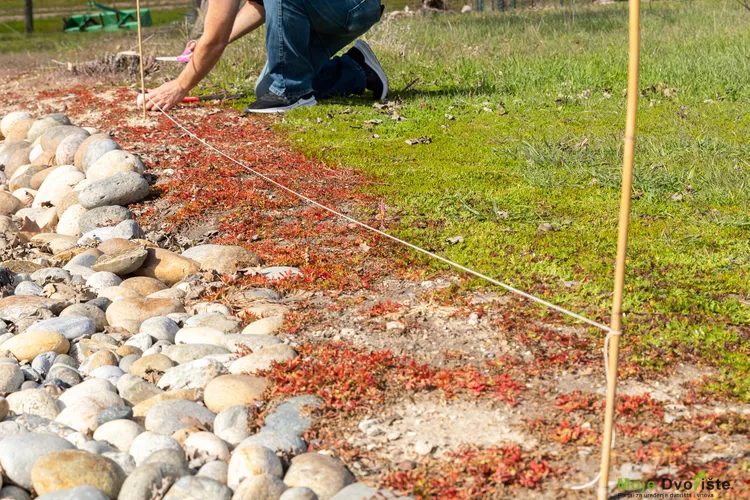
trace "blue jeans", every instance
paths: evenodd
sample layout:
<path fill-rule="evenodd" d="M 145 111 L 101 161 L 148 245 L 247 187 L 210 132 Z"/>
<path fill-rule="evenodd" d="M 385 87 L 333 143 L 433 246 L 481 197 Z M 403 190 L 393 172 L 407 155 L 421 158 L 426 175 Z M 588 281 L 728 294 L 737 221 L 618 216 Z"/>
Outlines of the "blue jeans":
<path fill-rule="evenodd" d="M 256 95 L 261 96 L 269 92 L 292 99 L 311 93 L 320 99 L 337 95 L 362 94 L 365 89 L 365 72 L 353 59 L 346 55 L 331 57 L 370 29 L 380 18 L 380 0 L 265 0 L 266 20 L 266 38 L 267 62 L 256 83 Z"/>

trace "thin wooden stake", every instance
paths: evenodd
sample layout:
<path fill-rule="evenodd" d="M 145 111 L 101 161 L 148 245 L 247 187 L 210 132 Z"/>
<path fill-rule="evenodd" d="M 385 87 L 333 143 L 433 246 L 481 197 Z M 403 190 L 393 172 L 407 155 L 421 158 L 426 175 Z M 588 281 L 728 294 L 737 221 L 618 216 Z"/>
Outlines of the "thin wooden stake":
<path fill-rule="evenodd" d="M 639 96 L 639 28 L 640 0 L 629 0 L 629 55 L 626 126 L 625 136 L 619 225 L 613 300 L 610 325 L 612 332 L 618 332 L 610 336 L 608 359 L 609 373 L 607 384 L 606 406 L 598 496 L 598 500 L 607 500 L 616 391 L 620 333 L 622 326 L 622 309 L 631 204 L 631 198 L 638 100 Z"/>
<path fill-rule="evenodd" d="M 142 37 L 140 7 L 140 0 L 136 0 L 137 33 L 138 41 L 140 75 L 141 85 L 142 107 L 142 116 L 145 120 L 147 111 L 146 106 L 146 93 L 145 88 L 144 65 L 143 56 Z"/>

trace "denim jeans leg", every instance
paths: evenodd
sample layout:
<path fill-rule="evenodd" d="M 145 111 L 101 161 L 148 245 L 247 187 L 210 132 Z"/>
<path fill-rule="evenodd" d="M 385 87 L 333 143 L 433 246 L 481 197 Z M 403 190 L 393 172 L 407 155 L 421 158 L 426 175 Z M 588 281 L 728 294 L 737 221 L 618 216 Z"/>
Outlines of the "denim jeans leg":
<path fill-rule="evenodd" d="M 316 99 L 324 99 L 336 96 L 361 95 L 365 92 L 366 78 L 364 70 L 352 59 L 348 55 L 344 55 L 335 57 L 326 61 L 320 69 L 313 80 L 313 89 Z"/>
<path fill-rule="evenodd" d="M 256 81 L 254 90 L 256 95 L 258 98 L 268 93 L 273 82 L 273 80 L 268 70 L 268 63 L 267 61 L 263 68 Z"/>
<path fill-rule="evenodd" d="M 336 53 L 368 31 L 380 18 L 380 0 L 305 0 L 310 14 L 312 30 L 310 42 L 310 53 L 315 71 L 315 77 L 312 84 L 316 99 L 323 99 L 334 96 L 359 95 L 365 91 L 366 78 L 364 70 L 352 59 L 346 55 L 331 58 Z"/>
<path fill-rule="evenodd" d="M 277 95 L 284 96 L 292 99 L 312 92 L 312 80 L 315 72 L 310 55 L 309 44 L 311 29 L 310 20 L 305 7 L 306 0 L 266 0 L 264 3 L 266 11 L 266 32 L 267 70 L 272 82 L 268 90 Z"/>

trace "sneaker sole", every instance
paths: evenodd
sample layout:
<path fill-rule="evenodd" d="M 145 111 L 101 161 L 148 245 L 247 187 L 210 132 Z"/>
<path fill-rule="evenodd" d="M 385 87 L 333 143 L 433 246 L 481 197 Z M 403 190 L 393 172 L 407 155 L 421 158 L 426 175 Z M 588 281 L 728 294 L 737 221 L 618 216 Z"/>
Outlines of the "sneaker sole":
<path fill-rule="evenodd" d="M 364 61 L 378 76 L 383 84 L 383 91 L 381 96 L 375 96 L 380 100 L 384 100 L 388 94 L 389 88 L 389 82 L 382 67 L 372 51 L 368 44 L 361 40 L 357 40 L 354 45 L 364 56 Z"/>
<path fill-rule="evenodd" d="M 314 96 L 307 99 L 301 99 L 294 103 L 287 106 L 274 108 L 262 109 L 251 109 L 245 108 L 244 112 L 246 113 L 267 114 L 282 113 L 296 108 L 303 107 L 313 106 L 318 104 Z"/>

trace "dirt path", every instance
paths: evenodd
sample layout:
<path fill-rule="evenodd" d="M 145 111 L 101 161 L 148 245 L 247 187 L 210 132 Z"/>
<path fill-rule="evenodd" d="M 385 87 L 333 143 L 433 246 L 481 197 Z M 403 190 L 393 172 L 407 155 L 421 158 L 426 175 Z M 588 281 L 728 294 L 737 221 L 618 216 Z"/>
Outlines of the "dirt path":
<path fill-rule="evenodd" d="M 598 470 L 603 378 L 600 333 L 575 325 L 514 298 L 487 291 L 467 292 L 462 275 L 434 271 L 408 252 L 284 194 L 204 148 L 159 115 L 142 120 L 132 106 L 132 90 L 76 86 L 74 81 L 54 84 L 27 81 L 21 86 L 17 80 L 3 82 L 0 114 L 21 107 L 39 112 L 63 112 L 106 130 L 117 130 L 115 141 L 142 156 L 156 187 L 155 196 L 138 209 L 140 221 L 153 237 L 177 247 L 189 241 L 244 244 L 271 265 L 298 266 L 303 276 L 278 282 L 288 326 L 285 334 L 303 355 L 268 372 L 278 394 L 318 393 L 326 403 L 309 441 L 312 447 L 334 449 L 361 479 L 429 498 L 590 498 L 593 491 L 573 492 L 566 487 L 585 482 Z M 750 498 L 747 458 L 750 406 L 708 400 L 701 395 L 701 377 L 709 372 L 688 363 L 677 367 L 668 379 L 660 379 L 631 363 L 623 363 L 618 410 L 618 437 L 612 479 L 691 478 L 699 471 L 732 483 L 732 498 Z M 208 106 L 178 109 L 173 114 L 209 142 L 277 180 L 387 231 L 399 221 L 380 209 L 382 201 L 362 193 L 370 180 L 347 168 L 335 168 L 304 157 L 272 130 L 273 118 L 250 118 Z M 217 277 L 202 295 L 230 306 L 236 314 L 249 320 L 255 314 L 242 293 L 257 282 L 256 277 Z"/>

